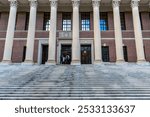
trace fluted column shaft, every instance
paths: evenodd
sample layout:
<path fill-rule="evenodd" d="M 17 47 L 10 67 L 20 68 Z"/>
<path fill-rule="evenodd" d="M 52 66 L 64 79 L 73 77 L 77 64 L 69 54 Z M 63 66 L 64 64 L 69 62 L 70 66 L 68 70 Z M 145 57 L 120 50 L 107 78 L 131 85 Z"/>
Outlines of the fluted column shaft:
<path fill-rule="evenodd" d="M 141 24 L 140 20 L 139 11 L 138 5 L 139 7 L 139 1 L 141 0 L 132 0 L 131 3 L 132 8 L 133 20 L 134 28 L 135 40 L 136 46 L 137 58 L 137 62 L 141 62 L 145 61 L 144 48 L 142 36 Z"/>
<path fill-rule="evenodd" d="M 101 0 L 92 0 L 93 6 L 93 10 L 94 24 L 94 64 L 96 64 L 101 63 L 102 59 L 102 53 L 101 50 L 102 52 L 101 47 L 101 38 L 100 27 L 99 22 L 100 18 L 99 5 Z"/>
<path fill-rule="evenodd" d="M 116 62 L 123 62 L 124 61 L 123 48 L 122 34 L 121 27 L 120 12 L 119 8 L 120 2 L 120 0 L 113 0 L 112 3 L 113 1 L 112 6 L 113 4 L 113 10 L 114 22 L 115 34 L 115 38 L 116 52 Z"/>
<path fill-rule="evenodd" d="M 27 40 L 27 44 L 26 48 L 27 46 L 26 57 L 25 62 L 28 63 L 33 63 L 33 59 L 34 47 L 35 31 L 36 27 L 36 21 L 37 7 L 37 0 L 29 0 L 30 2 L 30 13 L 29 24 L 28 33 Z"/>
<path fill-rule="evenodd" d="M 51 9 L 50 22 L 50 31 L 49 36 L 50 34 L 49 39 L 49 46 L 48 59 L 47 64 L 54 65 L 56 64 L 56 33 L 57 19 L 57 0 L 50 0 L 51 5 Z"/>
<path fill-rule="evenodd" d="M 79 8 L 80 0 L 72 0 L 73 8 L 73 23 L 72 38 L 72 60 L 71 64 L 74 65 L 80 65 L 80 47 L 79 32 Z"/>
<path fill-rule="evenodd" d="M 16 20 L 17 6 L 17 0 L 9 0 L 10 2 L 10 10 L 8 24 L 6 36 L 5 45 L 4 50 L 3 61 L 1 62 L 6 63 L 11 63 L 12 50 L 13 46 L 13 42 L 15 27 Z"/>

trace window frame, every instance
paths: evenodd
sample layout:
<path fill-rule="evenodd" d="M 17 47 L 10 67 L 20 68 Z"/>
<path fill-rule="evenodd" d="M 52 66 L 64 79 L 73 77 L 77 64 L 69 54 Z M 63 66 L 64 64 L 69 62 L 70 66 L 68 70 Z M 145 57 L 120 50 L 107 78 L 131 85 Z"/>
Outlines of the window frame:
<path fill-rule="evenodd" d="M 125 19 L 126 21 L 125 16 L 125 12 L 120 12 L 120 20 L 121 26 L 121 30 L 126 30 L 126 22 Z"/>
<path fill-rule="evenodd" d="M 62 15 L 62 30 L 65 31 L 72 31 L 72 13 L 70 12 L 63 12 Z M 64 23 L 64 21 L 65 21 L 65 22 Z"/>
<path fill-rule="evenodd" d="M 91 22 L 90 16 L 90 12 L 81 12 L 80 16 L 81 14 L 80 23 L 80 30 L 83 31 L 90 31 L 91 29 L 91 24 L 90 20 Z"/>
<path fill-rule="evenodd" d="M 50 12 L 44 12 L 43 27 L 43 30 L 46 31 L 50 31 Z"/>
<path fill-rule="evenodd" d="M 100 12 L 100 18 L 99 23 L 100 27 L 99 25 L 100 28 L 100 31 L 105 31 L 109 30 L 108 21 L 108 12 Z M 102 21 L 103 19 L 103 23 Z"/>

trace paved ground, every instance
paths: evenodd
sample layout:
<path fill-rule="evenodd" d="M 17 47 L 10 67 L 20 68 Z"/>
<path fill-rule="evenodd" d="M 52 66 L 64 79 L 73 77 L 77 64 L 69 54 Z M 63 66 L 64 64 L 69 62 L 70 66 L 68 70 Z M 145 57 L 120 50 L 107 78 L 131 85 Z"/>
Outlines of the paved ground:
<path fill-rule="evenodd" d="M 8 66 L 0 65 L 0 99 L 39 99 L 150 99 L 150 65 L 142 65 L 130 64 L 120 65 L 106 64 L 97 66 L 93 65 L 71 66 L 44 66 L 33 65 L 35 66 L 12 65 Z"/>

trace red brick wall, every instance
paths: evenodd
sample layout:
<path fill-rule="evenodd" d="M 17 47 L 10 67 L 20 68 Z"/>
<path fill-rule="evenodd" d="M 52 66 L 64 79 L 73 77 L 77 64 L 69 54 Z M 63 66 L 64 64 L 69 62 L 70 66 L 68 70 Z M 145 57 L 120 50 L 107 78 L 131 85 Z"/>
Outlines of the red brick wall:
<path fill-rule="evenodd" d="M 36 26 L 36 30 L 43 30 L 43 26 L 44 18 L 44 13 L 42 12 L 38 12 L 37 15 Z"/>
<path fill-rule="evenodd" d="M 36 64 L 37 63 L 38 57 L 38 47 L 39 41 L 37 40 L 35 40 L 34 45 L 34 55 L 33 60 Z"/>
<path fill-rule="evenodd" d="M 25 30 L 25 26 L 26 18 L 26 13 L 24 11 L 23 13 L 19 12 L 17 15 L 16 29 L 17 30 Z"/>
<path fill-rule="evenodd" d="M 133 40 L 123 40 L 124 45 L 127 46 L 128 57 L 128 61 L 131 62 L 136 62 L 137 61 L 136 50 L 135 41 Z"/>
<path fill-rule="evenodd" d="M 93 38 L 94 36 L 94 32 L 92 31 L 81 31 L 80 34 L 80 38 Z"/>
<path fill-rule="evenodd" d="M 109 30 L 114 30 L 114 25 L 113 16 L 113 12 L 108 12 L 108 24 Z"/>
<path fill-rule="evenodd" d="M 60 12 L 58 12 L 57 17 L 57 30 L 62 30 L 62 13 Z"/>
<path fill-rule="evenodd" d="M 125 12 L 125 18 L 126 30 L 133 30 L 133 23 L 132 12 Z"/>
<path fill-rule="evenodd" d="M 27 38 L 27 31 L 15 31 L 14 39 L 15 38 Z"/>
<path fill-rule="evenodd" d="M 101 34 L 102 38 L 114 38 L 115 36 L 114 35 L 114 31 L 101 31 Z"/>
<path fill-rule="evenodd" d="M 90 26 L 91 30 L 94 30 L 94 25 L 93 16 L 93 12 L 90 12 Z"/>
<path fill-rule="evenodd" d="M 145 53 L 146 60 L 150 62 L 150 40 L 144 40 Z"/>
<path fill-rule="evenodd" d="M 23 47 L 26 46 L 26 41 L 24 40 L 14 40 L 13 46 L 12 57 L 12 62 L 17 63 L 21 63 L 22 62 L 23 54 Z"/>
<path fill-rule="evenodd" d="M 126 31 L 126 30 L 122 32 L 122 37 L 125 38 L 134 38 L 134 31 Z"/>
<path fill-rule="evenodd" d="M 115 41 L 113 40 L 102 40 L 102 46 L 105 42 L 106 46 L 109 46 L 109 52 L 110 62 L 115 62 L 116 60 L 116 54 Z"/>
<path fill-rule="evenodd" d="M 143 30 L 150 30 L 150 23 L 149 12 L 141 12 L 141 13 L 142 22 Z"/>
<path fill-rule="evenodd" d="M 4 40 L 0 40 L 0 61 L 2 61 L 3 57 L 4 50 L 5 42 Z"/>
<path fill-rule="evenodd" d="M 1 15 L 0 26 L 0 30 L 7 30 L 8 19 L 9 17 L 9 13 L 5 12 L 2 12 Z"/>

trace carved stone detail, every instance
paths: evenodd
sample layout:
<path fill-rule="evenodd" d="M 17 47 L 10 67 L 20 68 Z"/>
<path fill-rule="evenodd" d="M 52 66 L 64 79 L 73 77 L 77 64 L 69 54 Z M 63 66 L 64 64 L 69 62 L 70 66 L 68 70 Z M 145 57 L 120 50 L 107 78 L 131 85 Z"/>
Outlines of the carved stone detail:
<path fill-rule="evenodd" d="M 38 4 L 37 0 L 29 0 L 30 2 L 30 6 L 33 7 L 37 7 Z"/>
<path fill-rule="evenodd" d="M 18 4 L 17 0 L 9 0 L 10 2 L 10 7 L 17 7 L 18 5 Z"/>
<path fill-rule="evenodd" d="M 92 3 L 93 7 L 99 7 L 100 5 L 100 1 L 102 0 L 92 0 Z"/>
<path fill-rule="evenodd" d="M 139 1 L 141 0 L 132 0 L 131 2 L 131 6 L 132 8 L 140 6 L 139 5 Z"/>
<path fill-rule="evenodd" d="M 113 8 L 119 7 L 120 5 L 120 0 L 113 0 L 112 3 Z"/>
<path fill-rule="evenodd" d="M 79 7 L 80 3 L 80 0 L 72 0 L 72 3 L 73 7 Z"/>

